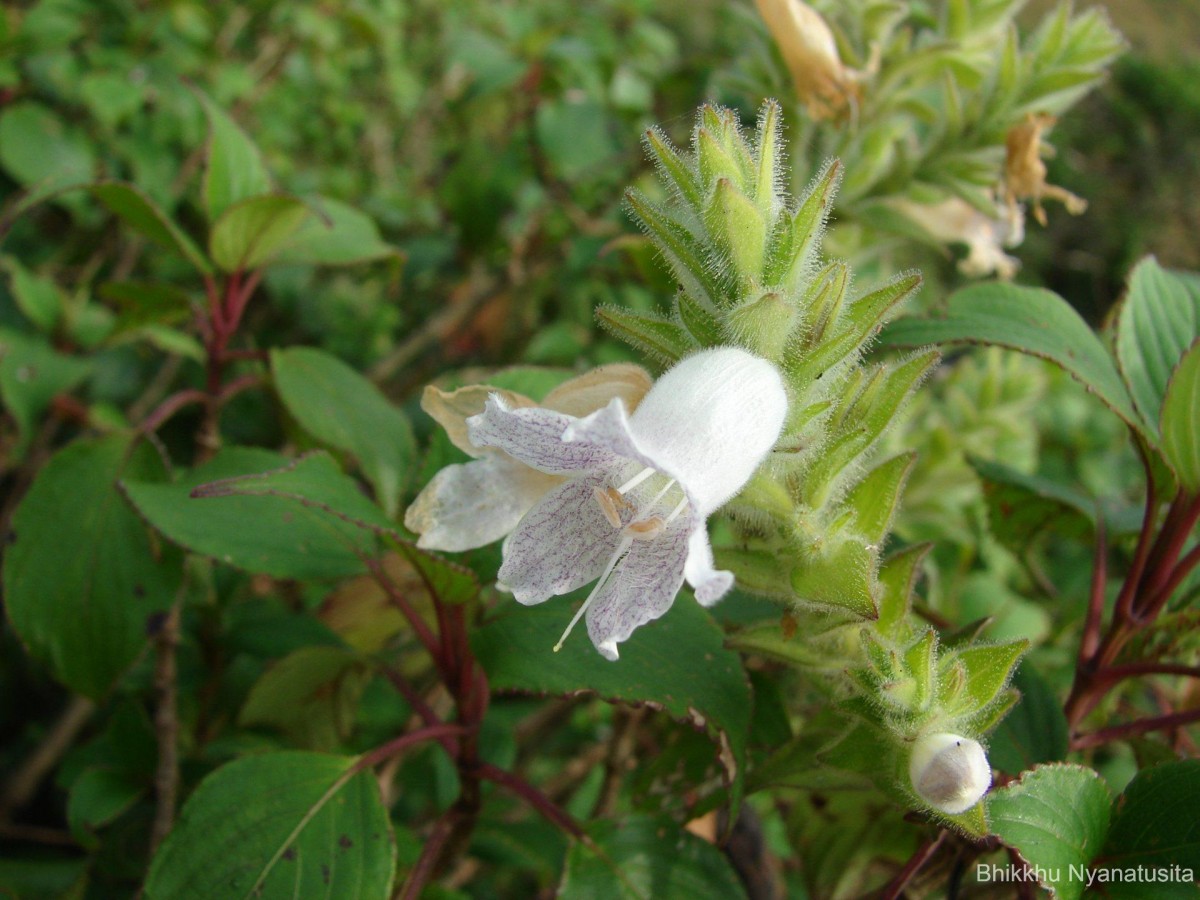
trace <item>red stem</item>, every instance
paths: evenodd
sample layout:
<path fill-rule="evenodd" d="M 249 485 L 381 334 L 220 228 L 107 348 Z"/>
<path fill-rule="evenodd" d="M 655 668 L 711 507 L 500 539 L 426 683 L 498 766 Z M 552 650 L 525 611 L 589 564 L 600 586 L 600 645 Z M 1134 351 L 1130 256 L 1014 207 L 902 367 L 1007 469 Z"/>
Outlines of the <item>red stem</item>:
<path fill-rule="evenodd" d="M 586 832 L 568 813 L 552 801 L 531 784 L 516 774 L 487 763 L 481 763 L 476 770 L 480 777 L 495 782 L 520 797 L 553 824 L 577 839 L 586 839 Z"/>
<path fill-rule="evenodd" d="M 1200 666 L 1150 662 L 1139 662 L 1108 667 L 1098 674 L 1095 681 L 1110 684 L 1126 679 L 1148 675 L 1161 675 L 1195 677 L 1200 678 Z"/>
<path fill-rule="evenodd" d="M 910 858 L 902 869 L 884 888 L 881 895 L 881 900 L 896 900 L 900 897 L 908 883 L 934 854 L 945 839 L 947 832 L 941 829 L 936 836 L 923 844 Z"/>
<path fill-rule="evenodd" d="M 376 581 L 384 590 L 392 602 L 404 616 L 422 644 L 431 655 L 441 671 L 444 666 L 439 640 L 402 593 L 394 584 L 378 560 L 363 557 L 365 562 Z"/>
<path fill-rule="evenodd" d="M 1154 558 L 1155 566 L 1150 571 L 1150 582 L 1145 591 L 1145 599 L 1139 611 L 1144 619 L 1153 619 L 1166 604 L 1174 590 L 1196 563 L 1196 547 L 1182 561 L 1178 558 L 1200 516 L 1200 497 L 1195 495 L 1185 496 L 1181 495 L 1173 506 L 1172 513 L 1177 507 L 1180 513 L 1173 519 L 1169 516 L 1159 542 L 1162 546 L 1161 550 Z M 1183 572 L 1179 572 L 1180 565 L 1189 566 Z"/>
<path fill-rule="evenodd" d="M 1102 745 L 1111 741 L 1136 736 L 1154 731 L 1170 729 L 1200 721 L 1200 708 L 1162 716 L 1146 718 L 1084 734 L 1078 735 L 1072 740 L 1072 749 L 1077 750 Z"/>
<path fill-rule="evenodd" d="M 178 411 L 188 405 L 207 402 L 208 397 L 204 392 L 194 389 L 185 389 L 169 396 L 145 417 L 138 427 L 138 431 L 142 434 L 150 434 L 155 431 Z"/>
<path fill-rule="evenodd" d="M 457 820 L 462 816 L 455 807 L 451 807 L 437 820 L 431 833 L 426 840 L 419 858 L 396 896 L 401 900 L 418 900 L 425 886 L 433 876 L 443 851 L 456 829 Z"/>
<path fill-rule="evenodd" d="M 427 726 L 399 737 L 364 754 L 354 765 L 355 771 L 362 771 L 396 755 L 412 745 L 428 740 L 439 740 L 445 737 L 460 736 L 466 731 L 462 725 L 450 723 L 442 723 Z"/>

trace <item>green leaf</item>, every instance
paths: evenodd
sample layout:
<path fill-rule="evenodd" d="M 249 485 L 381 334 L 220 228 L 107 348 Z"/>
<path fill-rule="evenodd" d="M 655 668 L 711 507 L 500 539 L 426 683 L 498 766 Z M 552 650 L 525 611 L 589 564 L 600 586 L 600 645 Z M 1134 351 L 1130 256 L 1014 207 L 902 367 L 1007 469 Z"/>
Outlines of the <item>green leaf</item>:
<path fill-rule="evenodd" d="M 574 612 L 568 603 L 556 602 L 530 608 L 511 607 L 472 634 L 472 646 L 494 690 L 519 690 L 542 694 L 569 695 L 588 690 L 608 700 L 655 703 L 676 719 L 700 725 L 718 742 L 720 760 L 731 783 L 736 806 L 746 762 L 745 751 L 751 708 L 750 689 L 738 655 L 723 646 L 723 632 L 691 598 L 680 597 L 664 617 L 638 630 L 622 647 L 618 663 L 604 660 L 583 634 L 572 635 L 557 654 L 552 650 Z"/>
<path fill-rule="evenodd" d="M 1083 892 L 1087 879 L 1078 877 L 1103 845 L 1109 827 L 1111 795 L 1106 783 L 1093 770 L 1073 764 L 1059 763 L 1033 769 L 1016 782 L 991 792 L 987 798 L 987 813 L 993 831 L 1008 846 L 1013 847 L 1040 876 L 1039 883 L 1053 891 L 1060 900 L 1076 900 Z"/>
<path fill-rule="evenodd" d="M 214 897 L 271 900 L 278 898 L 340 897 L 383 898 L 390 893 L 395 865 L 395 850 L 390 824 L 372 771 L 355 771 L 355 759 L 300 751 L 255 755 L 229 763 L 204 779 L 185 805 L 177 823 L 153 859 L 145 887 L 145 897 L 175 900 L 210 900 Z"/>
<path fill-rule="evenodd" d="M 876 549 L 866 547 L 860 539 L 847 539 L 834 542 L 826 542 L 818 555 L 811 555 L 800 559 L 792 570 L 790 579 L 795 598 L 803 603 L 845 609 L 864 619 L 875 619 L 878 614 L 878 590 L 875 584 Z"/>
<path fill-rule="evenodd" d="M 130 773 L 107 767 L 93 767 L 85 770 L 73 781 L 69 792 L 67 808 L 67 818 L 72 834 L 86 846 L 98 844 L 92 834 L 95 830 L 111 822 L 127 810 L 148 791 L 149 785 L 144 780 L 133 777 Z"/>
<path fill-rule="evenodd" d="M 359 654 L 351 650 L 333 646 L 315 646 L 298 649 L 273 665 L 252 687 L 237 720 L 241 726 L 265 725 L 275 727 L 286 733 L 291 745 L 318 750 L 334 750 L 348 737 L 353 727 L 359 700 L 370 676 L 369 668 Z"/>
<path fill-rule="evenodd" d="M 969 457 L 969 462 L 982 480 L 991 533 L 1003 545 L 1018 554 L 1023 553 L 1034 539 L 1048 529 L 1081 540 L 1088 540 L 1094 528 L 1093 513 L 1094 506 L 1087 497 L 1054 481 L 1016 471 L 998 463 Z"/>
<path fill-rule="evenodd" d="M 1020 657 L 1028 648 L 1029 643 L 1026 639 L 993 645 L 972 645 L 943 658 L 943 671 L 948 671 L 950 667 L 962 666 L 966 679 L 965 692 L 962 698 L 969 703 L 966 712 L 982 709 L 995 700 L 1008 681 Z"/>
<path fill-rule="evenodd" d="M 1116 869 L 1130 869 L 1141 865 L 1153 868 L 1179 866 L 1200 874 L 1200 817 L 1195 814 L 1200 799 L 1200 760 L 1190 759 L 1162 764 L 1141 770 L 1117 800 L 1105 850 L 1097 865 Z"/>
<path fill-rule="evenodd" d="M 249 448 L 229 448 L 172 484 L 157 484 L 126 478 L 121 487 L 139 512 L 168 539 L 185 548 L 245 570 L 285 578 L 337 579 L 363 573 L 366 560 L 380 555 L 375 531 L 388 529 L 391 524 L 326 453 L 315 453 L 293 461 L 272 452 Z"/>
<path fill-rule="evenodd" d="M 312 211 L 299 199 L 283 195 L 263 195 L 242 200 L 226 208 L 213 225 L 209 241 L 209 251 L 216 265 L 223 271 L 229 273 L 255 269 L 273 261 L 275 255 L 296 233 L 307 219 L 312 217 Z"/>
<path fill-rule="evenodd" d="M 1198 339 L 1185 354 L 1169 379 L 1161 412 L 1161 442 L 1163 453 L 1184 488 L 1194 493 L 1200 492 L 1200 339 Z"/>
<path fill-rule="evenodd" d="M 1015 775 L 1040 763 L 1056 762 L 1064 759 L 1069 749 L 1069 729 L 1060 700 L 1042 677 L 1027 662 L 1015 672 L 1012 683 L 1021 693 L 1021 699 L 992 735 L 988 750 L 989 759 L 994 768 Z"/>
<path fill-rule="evenodd" d="M 967 342 L 1002 346 L 1049 360 L 1060 366 L 1094 393 L 1125 422 L 1138 429 L 1143 429 L 1124 383 L 1102 342 L 1078 314 L 1058 295 L 1043 289 L 993 282 L 969 286 L 950 296 L 944 317 L 929 319 L 904 318 L 897 320 L 884 329 L 881 339 L 886 346 L 918 346 L 930 343 Z"/>
<path fill-rule="evenodd" d="M 382 240 L 374 220 L 358 209 L 330 198 L 312 197 L 303 199 L 312 213 L 280 246 L 273 260 L 275 264 L 291 264 L 337 266 L 358 264 L 400 254 L 396 248 Z"/>
<path fill-rule="evenodd" d="M 875 467 L 848 493 L 845 503 L 855 511 L 855 529 L 867 540 L 873 543 L 880 543 L 888 532 L 906 481 L 916 459 L 916 454 L 911 452 L 896 456 Z"/>
<path fill-rule="evenodd" d="M 5 256 L 0 258 L 0 267 L 8 272 L 13 299 L 25 317 L 43 333 L 52 333 L 61 319 L 64 303 L 64 299 L 57 285 L 50 279 L 36 275 L 28 270 L 15 257 Z"/>
<path fill-rule="evenodd" d="M 568 181 L 575 181 L 595 172 L 619 154 L 620 150 L 613 139 L 604 106 L 592 99 L 548 99 L 538 104 L 535 113 L 535 131 L 539 146 L 556 173 Z"/>
<path fill-rule="evenodd" d="M 111 181 L 90 185 L 89 192 L 101 203 L 139 233 L 162 246 L 177 251 L 201 273 L 207 274 L 211 272 L 211 266 L 199 247 L 137 186 L 121 182 Z"/>
<path fill-rule="evenodd" d="M 1147 257 L 1136 266 L 1129 278 L 1128 293 L 1120 308 L 1116 329 L 1116 353 L 1121 370 L 1143 422 L 1151 435 L 1157 435 L 1161 409 L 1169 378 L 1187 349 L 1200 335 L 1200 276 L 1161 269 L 1154 257 Z"/>
<path fill-rule="evenodd" d="M 208 222 L 213 225 L 229 207 L 243 200 L 268 193 L 272 189 L 271 181 L 258 149 L 237 124 L 209 98 L 201 92 L 196 91 L 205 111 L 209 124 L 209 134 L 207 148 L 207 163 L 204 176 L 203 193 Z"/>
<path fill-rule="evenodd" d="M 91 698 L 101 698 L 143 651 L 152 615 L 170 606 L 177 589 L 179 565 L 160 559 L 143 524 L 125 504 L 114 486 L 119 477 L 142 478 L 148 486 L 164 472 L 157 455 L 145 444 L 131 449 L 128 437 L 116 436 L 94 441 L 79 441 L 56 454 L 39 474 L 15 514 L 3 572 L 6 609 L 11 624 L 32 655 L 47 664 L 60 681 Z"/>
<path fill-rule="evenodd" d="M 679 324 L 659 316 L 634 312 L 618 306 L 602 306 L 595 312 L 600 325 L 618 338 L 663 362 L 670 363 L 679 360 L 694 350 L 695 346 L 688 331 Z"/>
<path fill-rule="evenodd" d="M 740 898 L 746 896 L 745 891 L 725 856 L 712 845 L 683 829 L 670 819 L 636 815 L 619 822 L 599 821 L 588 826 L 590 842 L 576 842 L 570 849 L 557 896 L 563 900 L 693 900 L 700 897 Z"/>
<path fill-rule="evenodd" d="M 22 101 L 7 106 L 0 114 L 0 165 L 25 188 L 34 189 L 39 196 L 67 187 L 92 180 L 95 166 L 94 151 L 85 136 L 65 122 L 49 108 L 31 101 Z"/>
<path fill-rule="evenodd" d="M 17 425 L 18 439 L 12 452 L 15 457 L 22 457 L 32 437 L 33 428 L 56 395 L 69 392 L 87 377 L 92 370 L 91 361 L 57 354 L 44 339 L 37 338 L 0 328 L 0 398 Z"/>
<path fill-rule="evenodd" d="M 390 403 L 375 386 L 352 368 L 335 357 L 316 348 L 294 347 L 271 352 L 271 366 L 276 388 L 284 405 L 306 431 L 324 444 L 347 452 L 354 456 L 388 516 L 395 517 L 404 488 L 410 483 L 416 465 L 417 449 L 410 425 L 404 414 Z"/>

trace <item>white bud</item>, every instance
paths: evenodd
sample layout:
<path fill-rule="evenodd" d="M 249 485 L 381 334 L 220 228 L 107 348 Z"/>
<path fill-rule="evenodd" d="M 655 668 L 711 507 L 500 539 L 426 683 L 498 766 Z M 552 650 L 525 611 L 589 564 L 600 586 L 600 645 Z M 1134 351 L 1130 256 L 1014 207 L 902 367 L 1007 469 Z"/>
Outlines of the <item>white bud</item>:
<path fill-rule="evenodd" d="M 912 786 L 918 795 L 933 808 L 952 815 L 963 813 L 977 803 L 990 788 L 992 777 L 991 769 L 983 747 L 975 740 L 951 733 L 942 732 L 923 735 L 914 746 L 909 769 Z"/>

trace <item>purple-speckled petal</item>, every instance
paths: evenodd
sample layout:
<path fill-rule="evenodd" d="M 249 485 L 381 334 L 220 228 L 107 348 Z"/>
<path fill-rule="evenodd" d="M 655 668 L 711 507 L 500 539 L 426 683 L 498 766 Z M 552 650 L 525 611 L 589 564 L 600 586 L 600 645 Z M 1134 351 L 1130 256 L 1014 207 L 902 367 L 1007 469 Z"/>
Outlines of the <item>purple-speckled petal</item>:
<path fill-rule="evenodd" d="M 525 464 L 549 474 L 576 474 L 611 467 L 618 460 L 609 448 L 590 441 L 564 442 L 562 437 L 567 428 L 577 420 L 573 417 L 544 408 L 511 409 L 500 394 L 492 394 L 488 399 L 483 412 L 467 420 L 471 443 L 479 447 L 491 446 L 504 451 Z"/>
<path fill-rule="evenodd" d="M 553 596 L 567 593 L 598 578 L 620 542 L 620 531 L 606 519 L 594 496 L 594 489 L 605 484 L 605 476 L 591 476 L 571 480 L 551 490 L 527 513 L 506 540 L 503 549 L 504 561 L 498 575 L 501 586 L 512 592 L 517 600 L 524 604 L 540 603 Z"/>
<path fill-rule="evenodd" d="M 663 615 L 671 606 L 682 584 L 689 530 L 686 522 L 678 521 L 651 541 L 632 541 L 628 552 L 585 614 L 589 636 L 601 654 L 614 662 L 618 657 L 618 644 L 628 639 L 636 628 Z"/>
<path fill-rule="evenodd" d="M 688 542 L 685 576 L 689 584 L 693 587 L 696 599 L 702 606 L 708 607 L 713 605 L 725 595 L 734 584 L 734 576 L 728 571 L 715 569 L 712 551 L 707 532 L 705 521 L 700 519 L 692 527 Z"/>

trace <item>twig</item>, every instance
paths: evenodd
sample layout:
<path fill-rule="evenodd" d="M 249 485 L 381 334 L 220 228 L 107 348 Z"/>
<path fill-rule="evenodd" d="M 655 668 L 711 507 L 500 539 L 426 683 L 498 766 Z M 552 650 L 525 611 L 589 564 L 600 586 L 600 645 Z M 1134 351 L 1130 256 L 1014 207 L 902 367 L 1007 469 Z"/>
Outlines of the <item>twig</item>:
<path fill-rule="evenodd" d="M 1095 681 L 1110 684 L 1126 679 L 1148 675 L 1162 675 L 1200 678 L 1200 666 L 1151 662 L 1139 662 L 1108 667 L 1097 674 Z"/>
<path fill-rule="evenodd" d="M 482 778 L 495 782 L 521 798 L 553 824 L 577 839 L 586 839 L 586 834 L 582 827 L 565 811 L 523 778 L 513 773 L 488 763 L 481 763 L 477 770 Z"/>
<path fill-rule="evenodd" d="M 455 829 L 459 815 L 454 806 L 450 808 L 435 823 L 433 830 L 425 842 L 421 855 L 401 887 L 393 896 L 402 900 L 417 900 L 427 883 L 432 879 L 445 847 Z"/>
<path fill-rule="evenodd" d="M 182 596 L 175 600 L 155 637 L 155 659 L 154 684 L 157 701 L 155 716 L 155 727 L 158 749 L 158 760 L 154 779 L 157 802 L 150 838 L 151 857 L 173 826 L 178 795 L 179 781 L 176 649 L 179 641 L 179 625 Z"/>
<path fill-rule="evenodd" d="M 70 747 L 95 710 L 95 704 L 91 700 L 81 696 L 75 696 L 34 751 L 6 782 L 0 797 L 0 822 L 8 820 L 12 813 L 19 809 L 32 798 L 44 778 L 55 766 Z"/>
<path fill-rule="evenodd" d="M 1102 745 L 1111 741 L 1137 736 L 1155 731 L 1171 729 L 1200 721 L 1200 708 L 1177 713 L 1142 719 L 1088 733 L 1077 735 L 1072 739 L 1072 749 L 1078 750 Z"/>
<path fill-rule="evenodd" d="M 438 665 L 440 670 L 445 661 L 441 659 L 440 642 L 420 615 L 392 580 L 378 559 L 363 558 L 375 581 L 381 586 L 391 601 L 403 615 L 413 629 L 419 640 Z"/>
<path fill-rule="evenodd" d="M 353 768 L 355 772 L 366 770 L 402 752 L 409 747 L 427 740 L 439 740 L 443 737 L 461 736 L 466 730 L 462 725 L 451 723 L 442 723 L 435 725 L 427 726 L 394 739 L 366 753 L 358 759 Z"/>
<path fill-rule="evenodd" d="M 881 894 L 881 900 L 897 900 L 911 880 L 934 854 L 946 838 L 947 832 L 941 829 L 935 837 L 925 842 L 909 859 L 901 870 L 884 888 Z"/>

